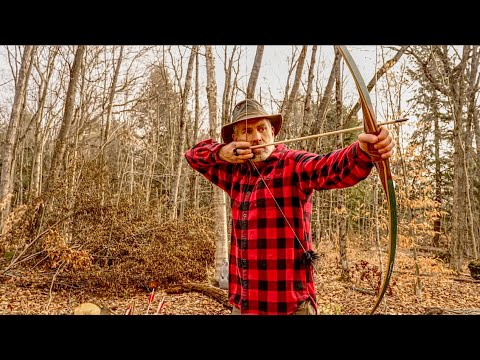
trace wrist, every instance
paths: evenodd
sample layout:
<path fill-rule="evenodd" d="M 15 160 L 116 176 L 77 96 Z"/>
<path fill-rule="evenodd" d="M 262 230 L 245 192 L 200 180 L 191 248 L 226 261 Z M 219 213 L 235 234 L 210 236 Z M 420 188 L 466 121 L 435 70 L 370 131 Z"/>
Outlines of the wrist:
<path fill-rule="evenodd" d="M 224 156 L 224 152 L 225 144 L 224 144 L 219 147 L 217 153 L 216 151 L 216 156 L 218 159 L 219 160 L 223 161 L 227 161 L 225 157 Z"/>

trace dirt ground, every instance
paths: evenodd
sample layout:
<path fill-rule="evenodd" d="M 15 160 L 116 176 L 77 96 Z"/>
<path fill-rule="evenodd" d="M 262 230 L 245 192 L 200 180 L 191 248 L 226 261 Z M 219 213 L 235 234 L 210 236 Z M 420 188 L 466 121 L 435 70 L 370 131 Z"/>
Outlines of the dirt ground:
<path fill-rule="evenodd" d="M 115 315 L 124 315 L 130 304 L 135 303 L 134 315 L 155 314 L 162 298 L 164 302 L 160 315 L 226 315 L 230 313 L 229 309 L 216 300 L 196 291 L 174 294 L 166 293 L 164 289 L 157 289 L 149 308 L 148 303 L 149 293 L 142 291 L 125 292 L 120 294 L 106 291 L 87 293 L 80 288 L 56 286 L 37 286 L 34 274 L 17 273 L 13 272 L 0 278 L 0 314 L 50 315 L 62 315 L 73 314 L 75 307 L 85 302 L 91 302 L 104 309 L 104 313 Z M 480 314 L 480 280 L 475 280 L 470 276 L 467 266 L 458 274 L 449 269 L 443 261 L 427 256 L 417 256 L 417 265 L 421 276 L 415 276 L 415 263 L 410 250 L 397 249 L 394 272 L 390 281 L 391 285 L 382 302 L 375 313 L 392 315 L 431 314 Z M 378 271 L 379 257 L 376 251 L 364 251 L 357 249 L 348 249 L 349 266 L 351 270 L 351 281 L 340 281 L 340 269 L 338 265 L 338 253 L 331 245 L 325 244 L 318 249 L 320 257 L 316 265 L 315 275 L 317 287 L 317 297 L 320 314 L 337 315 L 356 315 L 369 313 L 376 300 L 376 296 L 373 291 L 375 282 L 374 274 Z M 386 258 L 385 253 L 380 256 Z"/>

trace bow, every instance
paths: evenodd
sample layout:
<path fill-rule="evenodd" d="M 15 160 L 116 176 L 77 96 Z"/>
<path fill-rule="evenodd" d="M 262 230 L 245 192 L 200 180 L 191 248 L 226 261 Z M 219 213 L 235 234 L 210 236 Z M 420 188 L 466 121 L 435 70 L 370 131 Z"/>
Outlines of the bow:
<path fill-rule="evenodd" d="M 390 278 L 392 274 L 393 270 L 396 249 L 397 235 L 397 222 L 396 201 L 394 185 L 388 159 L 384 160 L 379 157 L 372 157 L 380 177 L 381 183 L 387 198 L 389 214 L 389 236 L 388 259 L 386 274 L 377 299 L 370 313 L 372 315 L 380 303 L 388 287 Z M 377 122 L 368 90 L 354 60 L 345 46 L 337 46 L 344 59 L 355 81 L 356 86 L 359 93 L 364 123 L 364 132 L 378 135 L 380 131 Z M 369 151 L 375 152 L 375 149 L 369 143 Z"/>

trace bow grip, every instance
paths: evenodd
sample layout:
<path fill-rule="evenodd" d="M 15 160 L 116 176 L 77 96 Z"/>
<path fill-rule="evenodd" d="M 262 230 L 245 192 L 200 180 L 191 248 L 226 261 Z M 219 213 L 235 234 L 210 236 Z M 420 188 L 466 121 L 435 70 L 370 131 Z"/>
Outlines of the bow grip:
<path fill-rule="evenodd" d="M 367 143 L 367 152 L 373 162 L 376 162 L 383 161 L 382 157 L 381 159 L 381 154 L 379 154 L 378 150 L 374 148 L 374 144 Z M 365 130 L 366 133 L 373 134 L 377 136 L 381 133 L 380 129 L 376 131 L 369 131 Z"/>

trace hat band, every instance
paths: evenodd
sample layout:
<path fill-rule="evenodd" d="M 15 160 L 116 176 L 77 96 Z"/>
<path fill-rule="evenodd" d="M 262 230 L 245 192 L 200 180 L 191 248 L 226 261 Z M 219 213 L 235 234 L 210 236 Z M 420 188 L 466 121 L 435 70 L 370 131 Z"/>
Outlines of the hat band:
<path fill-rule="evenodd" d="M 263 116 L 268 117 L 269 115 L 265 113 L 261 112 L 251 113 L 252 112 L 248 113 L 246 112 L 242 114 L 238 116 L 237 116 L 235 120 L 232 121 L 233 122 L 239 121 L 240 120 L 236 120 L 237 119 L 252 118 L 257 117 L 261 117 Z"/>

